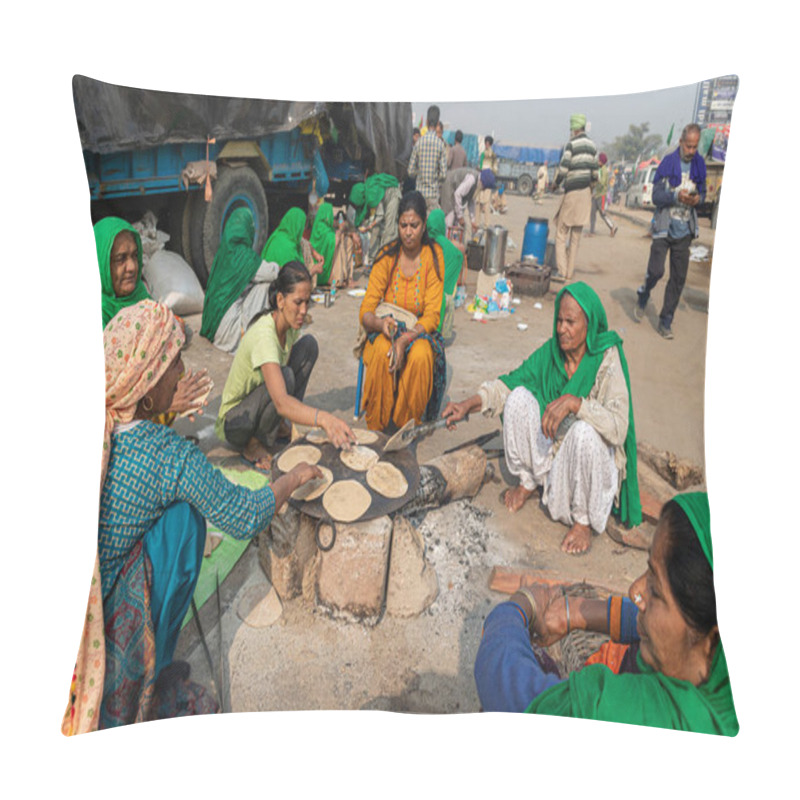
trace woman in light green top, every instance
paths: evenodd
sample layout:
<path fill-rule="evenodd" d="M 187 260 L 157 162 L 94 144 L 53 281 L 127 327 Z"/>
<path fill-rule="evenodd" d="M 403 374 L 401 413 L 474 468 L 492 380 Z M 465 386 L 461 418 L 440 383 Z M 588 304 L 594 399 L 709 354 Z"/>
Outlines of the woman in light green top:
<path fill-rule="evenodd" d="M 303 399 L 310 375 L 318 355 L 318 344 L 312 335 L 299 336 L 310 304 L 311 275 L 300 261 L 290 261 L 282 267 L 269 291 L 269 310 L 254 320 L 242 338 L 225 385 L 215 431 L 218 437 L 242 452 L 243 457 L 262 469 L 268 469 L 272 463 L 268 450 L 279 436 L 279 427 L 282 420 L 309 426 L 320 426 L 336 447 L 348 447 L 355 438 L 350 426 L 329 412 L 304 404 Z"/>

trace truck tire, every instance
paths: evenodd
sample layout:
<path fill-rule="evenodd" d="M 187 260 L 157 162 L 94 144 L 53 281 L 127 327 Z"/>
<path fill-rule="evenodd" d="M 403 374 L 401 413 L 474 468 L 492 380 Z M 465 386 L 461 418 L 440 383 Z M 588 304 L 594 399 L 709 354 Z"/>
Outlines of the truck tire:
<path fill-rule="evenodd" d="M 193 202 L 186 205 L 189 219 L 185 221 L 189 229 L 191 256 L 191 264 L 201 283 L 205 287 L 224 227 L 233 211 L 241 207 L 249 207 L 255 223 L 254 250 L 259 252 L 266 241 L 268 230 L 268 208 L 265 190 L 256 173 L 249 167 L 227 168 L 222 168 L 214 187 L 211 202 L 205 203 L 203 190 L 195 192 Z"/>
<path fill-rule="evenodd" d="M 534 181 L 531 175 L 523 174 L 517 178 L 516 186 L 517 184 L 517 190 L 523 195 L 528 196 L 533 192 L 534 186 Z"/>
<path fill-rule="evenodd" d="M 184 206 L 181 229 L 181 252 L 186 262 L 191 266 L 202 286 L 205 290 L 208 274 L 202 254 L 203 250 L 203 225 L 206 211 L 203 191 L 196 190 L 190 192 L 187 197 Z"/>

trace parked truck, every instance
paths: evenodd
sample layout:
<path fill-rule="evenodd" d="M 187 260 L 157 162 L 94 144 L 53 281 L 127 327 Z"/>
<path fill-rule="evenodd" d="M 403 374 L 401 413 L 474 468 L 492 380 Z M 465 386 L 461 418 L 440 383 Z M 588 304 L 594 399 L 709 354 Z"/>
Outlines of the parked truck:
<path fill-rule="evenodd" d="M 496 144 L 493 149 L 498 158 L 498 180 L 511 190 L 524 195 L 530 195 L 535 191 L 539 166 L 544 163 L 548 162 L 548 183 L 552 182 L 554 171 L 558 164 L 561 156 L 561 151 L 557 149 L 533 147 L 522 145 Z"/>
<path fill-rule="evenodd" d="M 113 85 L 76 75 L 73 80 L 73 95 L 90 192 L 92 222 L 110 213 L 135 222 L 149 209 L 158 217 L 159 227 L 171 235 L 168 248 L 183 255 L 204 286 L 226 222 L 235 209 L 246 205 L 252 212 L 256 228 L 254 247 L 260 250 L 285 210 L 295 204 L 306 209 L 310 193 L 328 196 L 334 202 L 343 203 L 353 183 L 362 180 L 366 171 L 388 172 L 402 178 L 411 152 L 412 114 L 411 103 L 339 103 L 257 100 L 150 91 Z"/>

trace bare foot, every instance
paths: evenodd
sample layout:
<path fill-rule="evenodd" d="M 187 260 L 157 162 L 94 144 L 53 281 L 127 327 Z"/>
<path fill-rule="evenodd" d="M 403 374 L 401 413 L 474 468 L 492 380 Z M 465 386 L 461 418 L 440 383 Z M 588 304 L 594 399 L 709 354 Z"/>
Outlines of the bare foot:
<path fill-rule="evenodd" d="M 257 469 L 268 471 L 271 469 L 272 461 L 272 456 L 266 448 L 255 438 L 251 438 L 243 452 L 242 455 L 245 460 L 252 462 Z"/>
<path fill-rule="evenodd" d="M 592 532 L 589 526 L 575 523 L 563 539 L 561 547 L 562 551 L 569 554 L 581 554 L 587 552 L 591 545 Z"/>
<path fill-rule="evenodd" d="M 529 490 L 521 485 L 507 489 L 504 495 L 504 501 L 507 508 L 511 513 L 515 513 L 523 506 L 526 501 L 534 492 L 534 490 Z"/>

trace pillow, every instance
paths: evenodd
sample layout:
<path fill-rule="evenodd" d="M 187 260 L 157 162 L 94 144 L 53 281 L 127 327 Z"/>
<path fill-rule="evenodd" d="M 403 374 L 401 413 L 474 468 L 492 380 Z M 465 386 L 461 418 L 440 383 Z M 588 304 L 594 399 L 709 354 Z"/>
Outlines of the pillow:
<path fill-rule="evenodd" d="M 632 717 L 624 704 L 577 703 L 565 687 L 575 684 L 599 692 L 587 678 L 552 686 L 533 673 L 524 626 L 530 610 L 514 591 L 532 577 L 553 585 L 573 586 L 577 551 L 587 551 L 578 570 L 599 594 L 624 595 L 632 579 L 645 572 L 660 510 L 675 495 L 689 495 L 704 508 L 703 395 L 709 285 L 722 178 L 738 80 L 734 75 L 648 95 L 573 100 L 565 113 L 548 100 L 493 104 L 491 117 L 476 115 L 481 103 L 441 103 L 444 136 L 426 130 L 426 105 L 396 102 L 288 102 L 180 94 L 123 87 L 75 75 L 72 88 L 95 220 L 112 214 L 133 221 L 151 211 L 169 236 L 163 255 L 190 265 L 208 297 L 224 282 L 228 306 L 254 289 L 255 277 L 215 260 L 233 211 L 247 208 L 254 232 L 245 245 L 257 255 L 289 209 L 310 213 L 309 197 L 319 196 L 344 209 L 353 184 L 374 173 L 413 179 L 430 206 L 441 204 L 451 230 L 463 218 L 485 256 L 484 267 L 508 268 L 518 304 L 484 324 L 472 325 L 466 312 L 455 319 L 460 340 L 445 353 L 453 370 L 453 401 L 481 394 L 484 409 L 504 413 L 506 501 L 498 502 L 482 484 L 483 467 L 459 496 L 452 488 L 415 528 L 379 514 L 338 531 L 330 553 L 308 548 L 301 517 L 293 506 L 273 522 L 272 536 L 258 539 L 260 563 L 284 604 L 285 626 L 239 629 L 227 655 L 231 668 L 229 694 L 216 696 L 224 710 L 374 708 L 428 713 L 478 711 L 480 707 L 582 716 L 601 704 L 600 718 L 735 735 L 738 728 L 724 660 L 711 623 L 704 669 L 710 677 L 699 689 L 670 684 L 685 674 L 674 664 L 677 645 L 659 630 L 654 609 L 638 659 L 631 649 L 627 664 L 642 674 L 603 679 L 641 682 L 627 695 L 646 698 Z M 359 303 L 345 294 L 331 309 L 313 310 L 321 353 L 309 380 L 308 403 L 342 415 L 338 397 L 355 395 L 356 365 L 347 357 Z M 180 591 L 166 591 L 185 602 L 165 645 L 157 625 L 149 667 L 186 656 L 195 673 L 206 668 L 187 606 L 197 574 Z M 465 170 L 493 169 L 503 197 L 456 195 L 464 176 L 428 175 L 428 165 L 453 156 L 456 128 L 464 132 Z M 573 417 L 555 451 L 534 462 L 535 419 L 564 394 Z M 187 367 L 209 367 L 220 396 L 233 359 L 208 350 L 209 341 L 195 336 L 183 354 Z M 166 672 L 175 703 L 208 710 L 209 689 L 192 696 L 185 670 Z M 709 611 L 676 577 L 671 621 Z M 229 444 L 202 419 L 175 429 L 198 439 L 206 453 Z M 455 451 L 427 468 L 460 481 L 466 451 Z M 556 317 L 577 303 L 575 344 L 557 338 Z M 707 512 L 687 514 L 704 556 L 711 562 Z M 637 610 L 615 602 L 609 622 L 635 636 Z M 107 533 L 126 558 L 144 558 L 115 520 Z M 154 702 L 144 692 L 128 700 L 145 715 L 171 714 L 169 702 Z M 650 562 L 673 569 L 662 530 Z M 542 133 L 527 136 L 513 122 L 524 113 L 540 121 Z M 500 598 L 491 589 L 516 597 L 493 612 L 481 643 L 484 612 Z M 429 458 L 453 447 L 443 431 L 427 442 Z M 583 365 L 569 382 L 559 360 L 565 352 Z M 576 465 L 589 466 L 591 490 L 585 499 Z M 221 510 L 215 526 L 245 536 Z M 675 702 L 681 711 L 664 722 L 658 709 Z M 631 592 L 647 604 L 653 579 Z M 186 324 L 200 330 L 199 306 L 193 305 Z M 540 505 L 527 500 L 548 474 Z M 300 595 L 313 596 L 319 615 L 302 604 Z M 367 404 L 378 396 L 375 384 L 366 383 Z M 577 591 L 569 624 L 579 623 Z M 140 634 L 156 612 L 145 607 Z M 151 677 L 160 701 L 169 693 Z M 411 139 L 414 126 L 422 128 L 419 145 Z M 106 647 L 113 645 L 114 631 L 106 626 Z M 695 561 L 678 572 L 703 569 Z M 101 576 L 109 560 L 101 550 Z"/>

